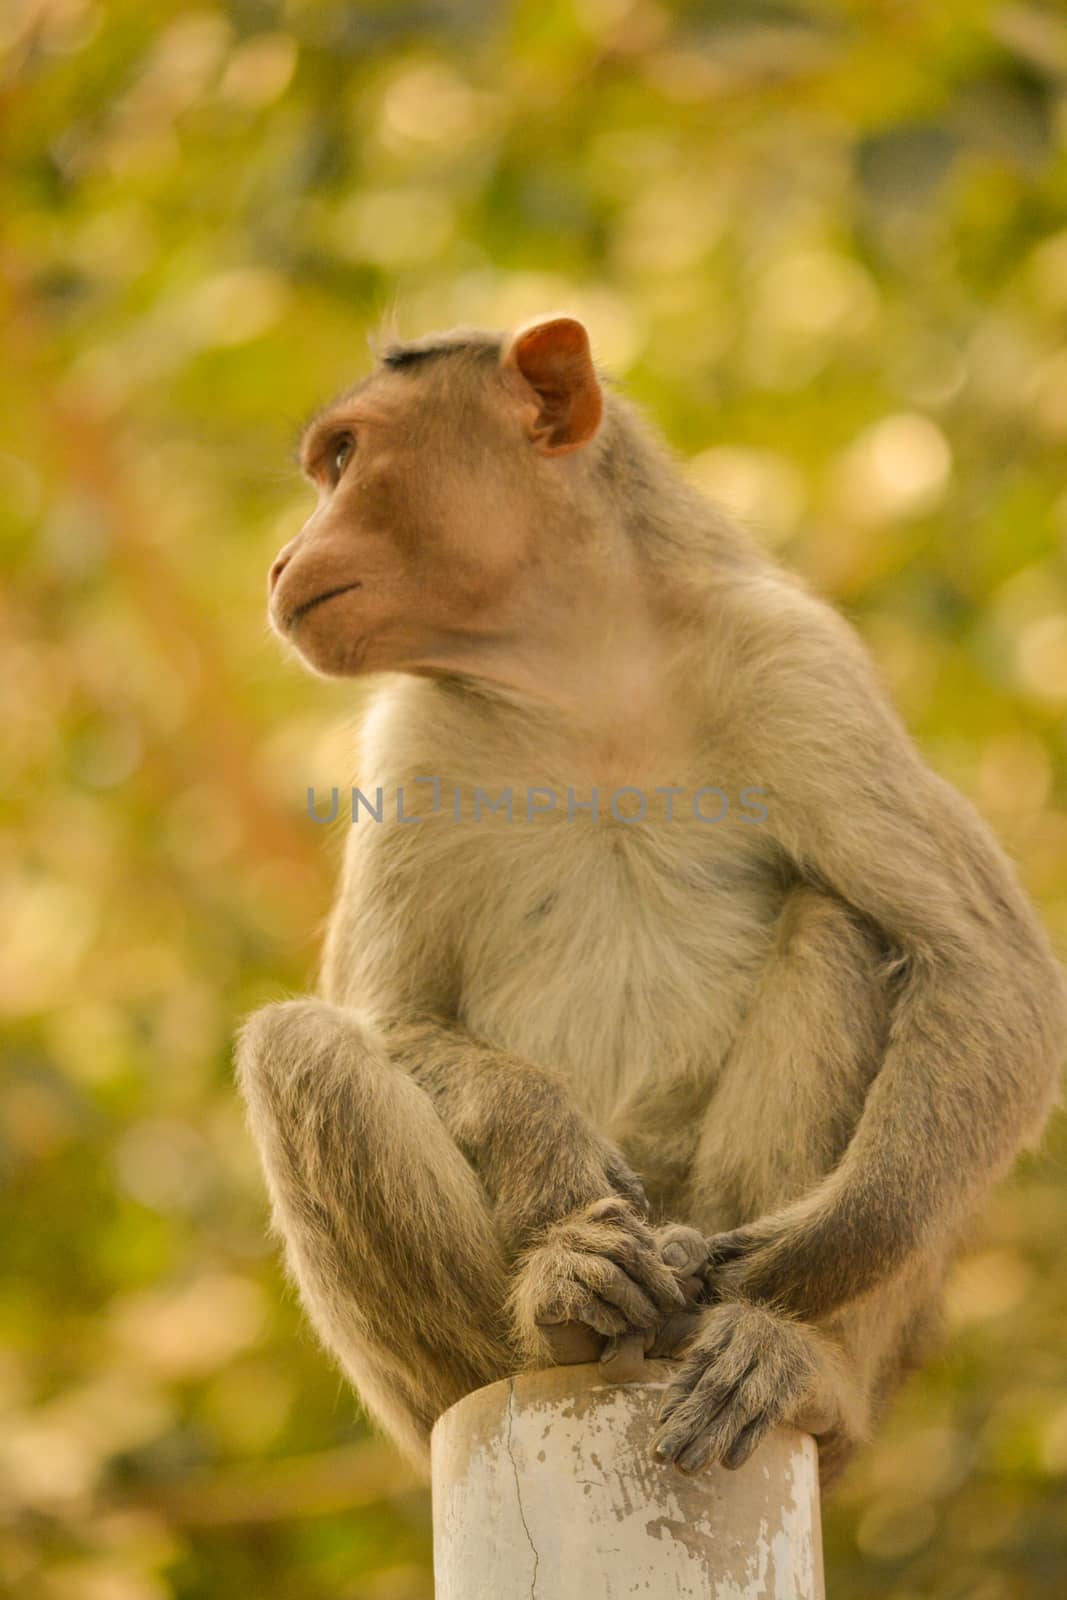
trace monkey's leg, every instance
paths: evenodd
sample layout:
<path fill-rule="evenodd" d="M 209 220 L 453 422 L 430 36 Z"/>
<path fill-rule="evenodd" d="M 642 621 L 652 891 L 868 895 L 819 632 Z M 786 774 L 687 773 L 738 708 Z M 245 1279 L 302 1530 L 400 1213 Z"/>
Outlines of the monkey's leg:
<path fill-rule="evenodd" d="M 459 1397 L 516 1369 L 503 1311 L 507 1292 L 503 1254 L 481 1184 L 448 1133 L 427 1094 L 389 1060 L 381 1044 L 353 1013 L 314 999 L 271 1005 L 250 1018 L 239 1040 L 236 1064 L 272 1197 L 275 1226 L 285 1240 L 289 1265 L 315 1328 L 346 1370 L 369 1409 L 408 1453 L 423 1459 L 434 1419 Z"/>
<path fill-rule="evenodd" d="M 564 1084 L 551 1072 L 476 1040 L 459 1027 L 424 1019 L 392 1021 L 382 1029 L 392 1058 L 426 1090 L 441 1121 L 480 1180 L 512 1275 L 508 1307 L 522 1364 L 541 1365 L 577 1357 L 564 1351 L 579 1349 L 591 1360 L 601 1348 L 613 1376 L 630 1369 L 615 1362 L 618 1342 L 649 1342 L 666 1317 L 686 1308 L 684 1280 L 692 1270 L 692 1241 L 668 1235 L 661 1242 L 677 1248 L 664 1258 L 660 1240 L 646 1221 L 647 1208 L 641 1184 L 619 1153 L 570 1103 Z"/>

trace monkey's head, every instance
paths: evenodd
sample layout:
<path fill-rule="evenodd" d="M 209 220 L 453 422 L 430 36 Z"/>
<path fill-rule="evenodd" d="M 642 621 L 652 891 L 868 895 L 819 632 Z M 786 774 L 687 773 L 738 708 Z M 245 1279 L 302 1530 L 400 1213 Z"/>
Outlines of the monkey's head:
<path fill-rule="evenodd" d="M 527 327 L 512 337 L 460 332 L 391 347 L 370 377 L 315 418 L 304 433 L 302 467 L 317 490 L 318 504 L 303 528 L 281 551 L 270 572 L 271 622 L 317 672 L 338 677 L 387 669 L 424 673 L 476 671 L 498 651 L 519 648 L 559 609 L 550 602 L 573 575 L 575 507 L 587 499 L 595 480 L 593 445 L 604 404 L 585 329 L 572 318 L 553 318 Z"/>

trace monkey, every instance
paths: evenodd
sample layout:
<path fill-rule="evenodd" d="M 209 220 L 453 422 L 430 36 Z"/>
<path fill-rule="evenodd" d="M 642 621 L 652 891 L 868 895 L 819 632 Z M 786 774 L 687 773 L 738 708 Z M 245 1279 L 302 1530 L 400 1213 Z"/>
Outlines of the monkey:
<path fill-rule="evenodd" d="M 922 761 L 854 627 L 688 481 L 663 439 L 596 367 L 586 327 L 562 314 L 504 333 L 465 328 L 385 347 L 368 376 L 311 420 L 300 450 L 317 506 L 271 567 L 269 613 L 276 631 L 316 675 L 370 680 L 357 766 L 364 792 L 403 793 L 403 809 L 351 827 L 317 993 L 257 1011 L 238 1035 L 237 1071 L 291 1273 L 313 1324 L 378 1424 L 422 1464 L 435 1418 L 472 1389 L 533 1366 L 598 1357 L 606 1374 L 632 1379 L 647 1354 L 669 1362 L 653 1453 L 685 1473 L 742 1465 L 773 1426 L 791 1423 L 816 1435 L 824 1486 L 832 1483 L 938 1334 L 943 1281 L 966 1220 L 1022 1148 L 1034 1145 L 1055 1102 L 1067 1031 L 1064 974 L 1008 860 L 972 805 Z M 761 796 L 759 813 L 710 823 L 679 798 L 706 787 Z M 456 820 L 440 791 L 484 798 L 478 822 Z M 560 802 L 507 815 L 501 796 L 533 790 Z M 625 789 L 650 803 L 635 816 L 598 802 Z"/>

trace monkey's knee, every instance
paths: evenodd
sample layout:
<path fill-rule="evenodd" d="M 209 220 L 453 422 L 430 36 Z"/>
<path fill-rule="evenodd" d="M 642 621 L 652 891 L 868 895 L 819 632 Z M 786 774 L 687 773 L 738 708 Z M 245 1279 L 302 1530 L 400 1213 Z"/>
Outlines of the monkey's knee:
<path fill-rule="evenodd" d="M 297 1112 L 306 1117 L 308 1109 L 336 1088 L 339 1075 L 349 1082 L 358 1077 L 361 1064 L 370 1069 L 381 1057 L 370 1034 L 356 1015 L 313 997 L 271 1004 L 250 1015 L 239 1032 L 235 1052 L 237 1081 L 253 1115 L 269 1114 L 287 1120 Z"/>
<path fill-rule="evenodd" d="M 251 1014 L 241 1028 L 238 1037 L 238 1060 L 252 1059 L 276 1063 L 305 1054 L 309 1048 L 320 1050 L 334 1042 L 348 1044 L 366 1035 L 360 1020 L 354 1013 L 345 1011 L 329 1002 L 313 997 L 303 997 L 299 999 L 271 1003 Z"/>

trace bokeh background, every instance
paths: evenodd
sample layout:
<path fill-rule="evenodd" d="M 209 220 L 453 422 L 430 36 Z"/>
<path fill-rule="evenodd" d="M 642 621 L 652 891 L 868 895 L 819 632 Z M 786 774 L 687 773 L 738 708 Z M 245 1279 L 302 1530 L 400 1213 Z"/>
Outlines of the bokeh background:
<path fill-rule="evenodd" d="M 972 796 L 1006 841 L 1062 949 L 1067 948 L 1067 28 L 1063 5 L 972 0 L 524 0 L 514 5 L 298 0 L 8 0 L 0 10 L 0 287 L 5 315 L 0 441 L 2 815 L 0 1004 L 7 1043 L 0 1103 L 0 1590 L 29 1600 L 418 1599 L 431 1595 L 428 1503 L 312 1343 L 266 1242 L 264 1193 L 230 1078 L 230 1036 L 242 1012 L 309 984 L 343 830 L 307 820 L 306 786 L 346 780 L 359 691 L 306 678 L 266 634 L 265 569 L 310 504 L 290 457 L 304 412 L 367 369 L 367 337 L 389 316 L 405 334 L 466 321 L 498 326 L 561 307 L 586 316 L 600 357 L 660 422 L 695 476 L 856 619 L 932 763 Z M 832 1600 L 1052 1600 L 1067 1593 L 1067 1143 L 1062 1124 L 993 1199 L 952 1279 L 946 1352 L 913 1384 L 827 1514 Z"/>

